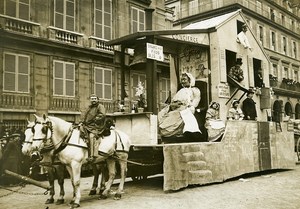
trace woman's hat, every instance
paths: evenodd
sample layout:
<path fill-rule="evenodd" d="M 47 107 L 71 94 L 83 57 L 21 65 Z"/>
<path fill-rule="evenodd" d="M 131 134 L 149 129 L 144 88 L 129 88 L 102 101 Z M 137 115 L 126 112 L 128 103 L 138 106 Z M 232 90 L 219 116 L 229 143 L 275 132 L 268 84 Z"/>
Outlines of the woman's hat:
<path fill-rule="evenodd" d="M 190 81 L 190 85 L 191 87 L 195 86 L 195 79 L 191 73 L 183 72 L 182 75 L 185 75 L 189 77 Z"/>
<path fill-rule="evenodd" d="M 251 87 L 249 90 L 248 88 L 247 95 L 248 96 L 250 94 L 254 94 L 255 93 L 253 89 Z"/>
<path fill-rule="evenodd" d="M 211 107 L 215 104 L 216 105 L 216 109 L 219 109 L 220 105 L 218 102 L 212 101 L 209 106 L 209 107 L 213 108 Z"/>
<path fill-rule="evenodd" d="M 233 99 L 232 104 L 233 107 L 237 102 L 239 104 L 240 103 L 238 99 Z"/>
<path fill-rule="evenodd" d="M 237 58 L 236 60 L 236 64 L 242 65 L 243 64 L 242 59 L 243 58 Z"/>

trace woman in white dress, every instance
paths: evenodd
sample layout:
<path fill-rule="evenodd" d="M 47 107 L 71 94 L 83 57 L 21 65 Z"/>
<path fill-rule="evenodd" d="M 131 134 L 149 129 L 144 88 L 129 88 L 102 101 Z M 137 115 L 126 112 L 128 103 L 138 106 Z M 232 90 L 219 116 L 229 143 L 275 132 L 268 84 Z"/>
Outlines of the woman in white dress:
<path fill-rule="evenodd" d="M 196 119 L 194 115 L 195 110 L 199 103 L 201 98 L 201 94 L 199 89 L 195 85 L 195 80 L 191 73 L 182 73 L 181 78 L 181 84 L 183 88 L 180 89 L 172 99 L 169 105 L 162 109 L 158 114 L 158 123 L 159 131 L 162 137 L 182 136 L 184 132 L 191 132 L 189 133 L 200 132 L 199 127 Z"/>

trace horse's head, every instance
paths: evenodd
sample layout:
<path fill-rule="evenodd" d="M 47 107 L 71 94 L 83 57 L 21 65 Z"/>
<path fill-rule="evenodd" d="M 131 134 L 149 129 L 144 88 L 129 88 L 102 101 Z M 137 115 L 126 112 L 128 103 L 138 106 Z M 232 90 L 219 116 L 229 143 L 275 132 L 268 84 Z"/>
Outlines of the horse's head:
<path fill-rule="evenodd" d="M 31 151 L 32 151 L 33 135 L 32 129 L 35 124 L 35 122 L 31 122 L 27 120 L 28 124 L 27 123 L 27 127 L 24 133 L 25 137 L 25 139 L 22 146 L 22 153 L 25 155 L 30 155 Z"/>
<path fill-rule="evenodd" d="M 52 128 L 52 124 L 50 120 L 45 116 L 47 115 L 43 115 L 43 117 L 38 117 L 40 116 L 35 115 L 36 119 L 35 121 L 35 125 L 32 128 L 33 138 L 32 149 L 35 150 L 39 150 L 39 151 L 43 148 L 44 144 L 47 140 L 51 138 L 52 134 L 51 130 Z"/>

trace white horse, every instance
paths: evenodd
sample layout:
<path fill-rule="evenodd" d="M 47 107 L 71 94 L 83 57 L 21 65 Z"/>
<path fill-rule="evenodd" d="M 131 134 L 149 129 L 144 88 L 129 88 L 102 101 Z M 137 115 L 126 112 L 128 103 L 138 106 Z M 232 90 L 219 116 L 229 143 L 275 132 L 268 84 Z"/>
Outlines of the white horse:
<path fill-rule="evenodd" d="M 82 164 L 86 162 L 88 155 L 87 145 L 81 137 L 78 129 L 74 129 L 71 123 L 65 121 L 57 117 L 47 116 L 39 117 L 35 115 L 36 119 L 36 123 L 34 127 L 33 126 L 34 134 L 32 148 L 34 149 L 41 150 L 45 144 L 49 140 L 53 143 L 55 152 L 57 152 L 58 157 L 61 162 L 66 165 L 66 167 L 70 175 L 73 188 L 73 199 L 71 202 L 71 207 L 76 208 L 80 206 L 80 200 L 81 196 L 80 187 L 80 177 Z M 120 173 L 121 177 L 119 186 L 114 199 L 120 199 L 124 186 L 126 175 L 128 154 L 131 144 L 128 135 L 118 130 L 110 129 L 111 134 L 102 138 L 99 147 L 99 152 L 100 154 L 93 163 L 98 163 L 106 160 L 109 173 L 109 179 L 106 184 L 106 187 L 102 194 L 105 197 L 107 197 L 116 174 L 116 170 L 115 161 L 118 161 L 120 165 Z"/>
<path fill-rule="evenodd" d="M 64 203 L 64 196 L 65 194 L 63 184 L 64 186 L 64 181 L 65 165 L 61 164 L 52 164 L 53 154 L 53 150 L 49 150 L 43 153 L 42 158 L 41 164 L 46 163 L 49 165 L 45 167 L 48 174 L 48 179 L 50 186 L 50 197 L 46 200 L 45 204 L 49 204 L 54 203 L 54 199 L 55 191 L 54 187 L 55 173 L 57 178 L 60 189 L 60 194 L 59 198 L 56 203 L 58 205 Z M 108 180 L 108 176 L 106 166 L 104 162 L 100 164 L 93 164 L 92 169 L 94 177 L 92 187 L 90 191 L 89 195 L 95 195 L 97 190 L 98 185 L 99 175 L 102 174 L 100 184 L 99 194 L 101 195 L 105 188 L 105 181 Z M 32 151 L 33 135 L 32 128 L 36 123 L 28 121 L 27 129 L 25 131 L 25 139 L 22 148 L 22 152 L 24 155 L 31 156 L 33 155 Z"/>
<path fill-rule="evenodd" d="M 51 150 L 47 150 L 49 151 L 43 153 L 43 158 L 40 164 L 47 163 L 48 165 L 44 167 L 48 174 L 48 179 L 50 187 L 50 190 L 49 197 L 46 201 L 45 204 L 50 204 L 54 203 L 54 199 L 55 191 L 54 185 L 55 177 L 57 177 L 57 180 L 60 187 L 60 193 L 56 203 L 57 205 L 65 203 L 64 202 L 64 197 L 65 193 L 64 188 L 64 180 L 65 166 L 62 164 L 52 165 L 52 161 L 53 153 L 51 153 Z M 32 122 L 28 121 L 27 129 L 25 131 L 25 139 L 22 148 L 22 152 L 24 155 L 31 156 L 32 152 L 33 135 L 32 128 L 35 124 L 35 122 Z"/>

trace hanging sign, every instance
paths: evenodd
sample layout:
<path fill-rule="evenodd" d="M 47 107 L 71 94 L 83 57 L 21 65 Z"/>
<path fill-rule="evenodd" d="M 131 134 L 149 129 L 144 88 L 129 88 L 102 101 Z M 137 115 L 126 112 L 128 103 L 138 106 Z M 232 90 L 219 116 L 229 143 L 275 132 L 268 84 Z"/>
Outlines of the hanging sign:
<path fill-rule="evenodd" d="M 159 61 L 164 61 L 163 48 L 162 46 L 149 43 L 147 43 L 147 59 L 151 59 Z"/>

